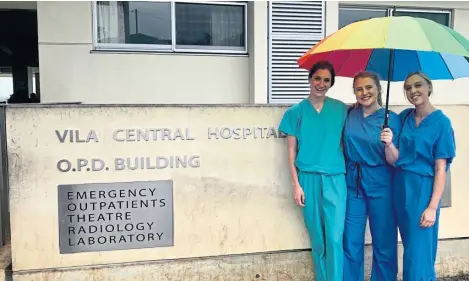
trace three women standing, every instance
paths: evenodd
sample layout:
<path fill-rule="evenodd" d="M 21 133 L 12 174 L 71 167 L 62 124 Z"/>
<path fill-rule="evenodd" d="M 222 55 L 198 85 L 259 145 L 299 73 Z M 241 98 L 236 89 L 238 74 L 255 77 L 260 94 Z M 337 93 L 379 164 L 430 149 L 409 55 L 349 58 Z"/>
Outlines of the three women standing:
<path fill-rule="evenodd" d="M 390 128 L 380 129 L 385 112 L 380 106 L 381 87 L 377 75 L 363 71 L 354 78 L 353 87 L 359 105 L 347 111 L 347 106 L 338 100 L 326 97 L 327 90 L 334 85 L 335 75 L 333 66 L 327 62 L 319 62 L 309 71 L 310 93 L 308 98 L 286 110 L 278 129 L 287 135 L 289 167 L 292 179 L 293 193 L 296 204 L 303 207 L 304 220 L 311 239 L 313 260 L 318 281 L 363 280 L 365 222 L 368 216 L 373 243 L 373 262 L 371 280 L 397 280 L 397 225 L 400 232 L 404 248 L 404 281 L 436 280 L 434 265 L 437 252 L 439 208 L 447 171 L 455 155 L 455 144 L 454 133 L 449 118 L 430 104 L 429 97 L 432 92 L 432 81 L 421 72 L 411 73 L 404 82 L 407 99 L 416 107 L 402 111 L 398 116 L 390 111 Z M 341 141 L 343 127 L 344 159 Z"/>

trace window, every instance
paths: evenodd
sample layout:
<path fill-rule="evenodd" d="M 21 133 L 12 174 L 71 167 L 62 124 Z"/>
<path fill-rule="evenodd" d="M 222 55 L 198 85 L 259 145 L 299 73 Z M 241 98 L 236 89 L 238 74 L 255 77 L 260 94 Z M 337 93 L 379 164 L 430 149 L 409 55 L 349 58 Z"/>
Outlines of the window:
<path fill-rule="evenodd" d="M 408 16 L 422 18 L 432 20 L 440 24 L 450 27 L 451 19 L 449 10 L 448 12 L 443 11 L 441 12 L 426 12 L 422 11 L 402 10 L 397 10 L 396 8 L 395 16 Z"/>
<path fill-rule="evenodd" d="M 238 2 L 159 2 L 146 1 L 144 2 L 136 1 L 97 1 L 94 7 L 94 26 L 95 48 L 107 50 L 137 50 L 183 52 L 196 52 L 247 53 L 246 3 Z"/>
<path fill-rule="evenodd" d="M 325 1 L 268 1 L 269 19 L 269 55 L 268 78 L 268 103 L 295 103 L 308 96 L 309 92 L 308 72 L 302 69 L 298 68 L 297 59 L 325 37 Z"/>
<path fill-rule="evenodd" d="M 339 29 L 351 23 L 362 20 L 379 17 L 384 17 L 389 15 L 400 16 L 407 16 L 423 18 L 429 19 L 446 26 L 450 27 L 451 23 L 451 11 L 447 10 L 439 10 L 417 9 L 397 8 L 393 15 L 393 8 L 381 7 L 374 7 L 352 6 L 339 6 Z"/>
<path fill-rule="evenodd" d="M 388 14 L 388 10 L 386 9 L 359 8 L 345 8 L 339 7 L 339 29 L 349 24 L 353 23 L 357 21 L 380 17 L 386 17 Z"/>

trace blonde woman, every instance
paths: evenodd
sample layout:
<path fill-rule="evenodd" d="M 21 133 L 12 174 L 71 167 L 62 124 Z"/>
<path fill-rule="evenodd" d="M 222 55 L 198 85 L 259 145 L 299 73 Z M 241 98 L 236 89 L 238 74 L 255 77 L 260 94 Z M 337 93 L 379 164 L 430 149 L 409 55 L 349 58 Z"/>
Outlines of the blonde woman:
<path fill-rule="evenodd" d="M 436 281 L 435 262 L 437 251 L 440 205 L 440 200 L 443 193 L 447 171 L 455 156 L 456 147 L 454 133 L 450 119 L 443 112 L 432 105 L 429 99 L 434 89 L 431 81 L 423 72 L 416 72 L 408 75 L 405 81 L 404 88 L 408 101 L 413 104 L 414 108 L 407 109 L 400 113 L 403 126 L 398 138 L 400 148 L 396 149 L 393 143 L 393 135 L 391 130 L 385 128 L 381 135 L 381 140 L 385 142 L 387 147 L 386 156 L 389 162 L 394 164 L 396 169 L 394 182 L 394 205 L 404 250 L 403 265 L 403 281 Z"/>

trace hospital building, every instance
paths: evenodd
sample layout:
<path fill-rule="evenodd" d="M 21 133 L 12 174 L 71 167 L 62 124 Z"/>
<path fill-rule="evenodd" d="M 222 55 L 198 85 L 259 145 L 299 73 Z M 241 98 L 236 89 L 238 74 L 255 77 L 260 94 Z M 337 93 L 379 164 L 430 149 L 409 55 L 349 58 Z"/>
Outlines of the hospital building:
<path fill-rule="evenodd" d="M 256 127 L 267 136 L 274 132 L 285 109 L 309 95 L 307 71 L 299 68 L 296 60 L 322 39 L 349 24 L 360 20 L 388 16 L 409 16 L 426 18 L 450 27 L 469 39 L 469 1 L 54 1 L 0 1 L 0 96 L 2 120 L 0 124 L 1 137 L 0 220 L 2 246 L 10 254 L 0 256 L 0 278 L 11 275 L 14 281 L 98 280 L 98 275 L 107 280 L 216 280 L 217 276 L 233 276 L 234 280 L 291 280 L 311 280 L 311 251 L 300 213 L 292 207 L 284 137 L 254 137 Z M 161 179 L 162 190 L 173 190 L 162 195 L 171 209 L 160 218 L 174 235 L 173 246 L 143 248 L 136 242 L 124 250 L 120 245 L 95 245 L 96 249 L 65 247 L 64 220 L 56 213 L 66 198 L 60 196 L 60 188 L 79 188 L 69 185 Z M 457 141 L 456 157 L 447 180 L 441 215 L 437 269 L 439 276 L 469 274 L 469 246 L 467 168 L 469 161 L 469 130 L 467 123 L 469 112 L 469 77 L 447 81 L 435 81 L 431 101 L 451 118 Z M 103 163 L 113 163 L 115 157 L 140 160 L 157 158 L 194 157 L 198 164 L 177 169 L 127 169 L 116 171 Z M 113 131 L 148 130 L 153 128 L 189 130 L 191 138 L 150 142 L 113 141 Z M 328 95 L 348 103 L 355 102 L 350 78 L 337 77 Z M 405 99 L 402 82 L 391 83 L 390 107 L 397 112 L 412 105 Z M 92 129 L 99 141 L 76 143 L 56 140 L 65 130 L 79 131 L 83 139 Z M 367 273 L 371 267 L 370 235 L 367 231 Z M 85 168 L 93 159 L 102 164 L 100 171 Z M 57 171 L 57 161 L 71 164 L 66 171 Z M 150 219 L 151 213 L 141 212 L 140 216 Z M 78 160 L 82 170 L 72 169 Z M 148 226 L 161 225 L 150 220 Z"/>

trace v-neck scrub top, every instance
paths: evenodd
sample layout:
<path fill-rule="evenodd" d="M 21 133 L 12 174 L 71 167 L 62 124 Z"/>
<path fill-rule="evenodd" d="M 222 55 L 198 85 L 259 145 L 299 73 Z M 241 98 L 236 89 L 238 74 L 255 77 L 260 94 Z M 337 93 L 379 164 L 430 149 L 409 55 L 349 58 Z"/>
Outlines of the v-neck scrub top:
<path fill-rule="evenodd" d="M 285 113 L 279 125 L 279 130 L 288 135 L 295 136 L 298 142 L 298 152 L 295 164 L 299 171 L 332 175 L 337 174 L 345 174 L 345 169 L 344 158 L 341 143 L 342 131 L 347 113 L 347 105 L 340 101 L 329 97 L 326 97 L 322 110 L 318 113 L 307 98 L 289 108 Z"/>
<path fill-rule="evenodd" d="M 422 120 L 418 127 L 416 126 L 414 109 L 406 109 L 400 114 L 403 124 L 400 140 L 399 157 L 395 164 L 395 167 L 425 176 L 434 177 L 434 167 L 436 159 L 445 158 L 447 161 L 447 167 L 448 169 L 455 156 L 455 143 L 454 132 L 449 118 L 439 109 L 435 110 Z"/>
<path fill-rule="evenodd" d="M 381 197 L 389 192 L 390 186 L 392 182 L 393 168 L 387 161 L 385 155 L 385 148 L 380 139 L 385 113 L 385 109 L 381 108 L 372 114 L 365 117 L 362 107 L 351 109 L 345 125 L 343 138 L 345 151 L 347 170 L 347 183 L 348 187 L 355 190 L 362 187 L 368 197 Z M 401 130 L 401 121 L 398 115 L 391 110 L 389 113 L 389 125 L 394 135 L 397 136 Z M 397 137 L 393 137 L 393 143 L 397 149 L 399 146 Z M 358 176 L 357 165 L 360 165 L 360 176 Z"/>

